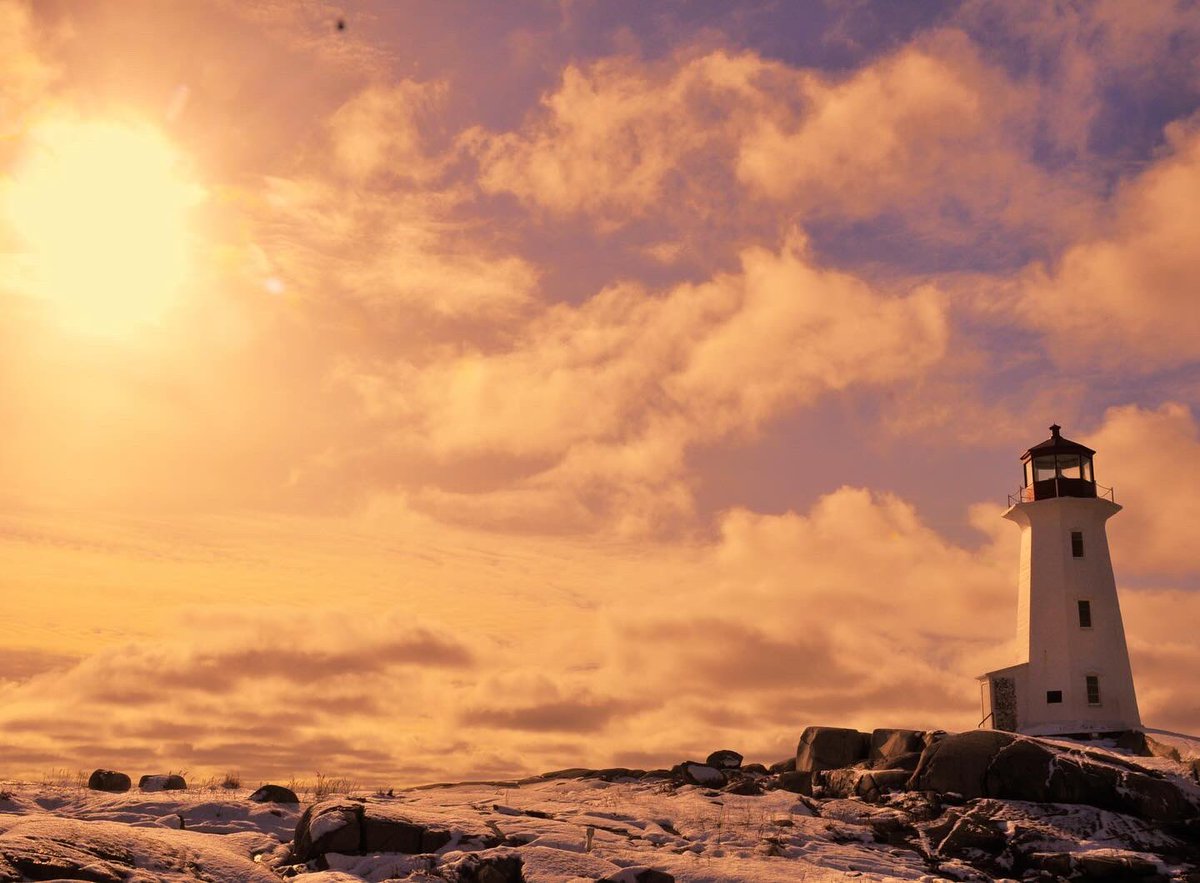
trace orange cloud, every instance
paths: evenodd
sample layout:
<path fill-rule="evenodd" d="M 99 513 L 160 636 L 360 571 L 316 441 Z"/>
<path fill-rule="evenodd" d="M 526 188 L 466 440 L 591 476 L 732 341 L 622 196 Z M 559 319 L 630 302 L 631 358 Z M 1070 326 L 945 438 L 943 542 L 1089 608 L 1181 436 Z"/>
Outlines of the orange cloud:
<path fill-rule="evenodd" d="M 1020 304 L 1021 315 L 1028 324 L 1046 334 L 1052 351 L 1062 364 L 1085 359 L 1141 371 L 1179 364 L 1200 355 L 1200 313 L 1194 307 L 1194 281 L 1200 271 L 1200 259 L 1194 246 L 1200 200 L 1200 131 L 1179 123 L 1167 127 L 1168 154 L 1126 184 L 1114 201 L 1112 216 L 1103 233 L 1074 244 L 1052 267 L 1033 266 L 1024 280 Z"/>
<path fill-rule="evenodd" d="M 932 33 L 841 78 L 768 61 L 752 53 L 713 52 L 651 64 L 628 58 L 608 58 L 586 67 L 567 66 L 560 84 L 520 131 L 501 134 L 470 133 L 465 141 L 481 158 L 480 184 L 489 192 L 510 192 L 527 204 L 557 214 L 586 213 L 610 229 L 642 216 L 682 215 L 681 222 L 753 226 L 754 218 L 782 202 L 794 216 L 862 219 L 897 213 L 926 233 L 957 239 L 970 218 L 1014 228 L 1021 225 L 1058 231 L 1067 217 L 1077 224 L 1086 193 L 1069 174 L 1047 175 L 1028 158 L 1038 124 L 1037 92 L 986 63 L 963 33 L 946 30 Z"/>
<path fill-rule="evenodd" d="M 607 288 L 578 307 L 563 304 L 546 309 L 507 350 L 453 353 L 423 364 L 362 364 L 345 374 L 380 427 L 387 425 L 386 444 L 411 462 L 455 463 L 461 481 L 463 461 L 482 460 L 515 478 L 496 488 L 481 480 L 457 489 L 438 482 L 409 501 L 430 503 L 444 518 L 494 510 L 506 522 L 505 511 L 524 510 L 526 523 L 574 521 L 576 501 L 594 499 L 600 514 L 633 515 L 630 527 L 652 512 L 631 513 L 624 491 L 649 487 L 671 505 L 686 505 L 687 494 L 675 486 L 689 445 L 754 434 L 764 423 L 829 392 L 865 385 L 888 385 L 917 376 L 942 355 L 948 333 L 938 292 L 926 287 L 900 298 L 881 293 L 853 276 L 816 266 L 801 241 L 792 239 L 777 253 L 758 248 L 744 251 L 739 274 L 722 274 L 701 285 L 682 285 L 659 297 L 631 284 Z M 324 467 L 353 472 L 363 454 L 350 448 L 347 461 L 314 464 L 315 481 Z"/>

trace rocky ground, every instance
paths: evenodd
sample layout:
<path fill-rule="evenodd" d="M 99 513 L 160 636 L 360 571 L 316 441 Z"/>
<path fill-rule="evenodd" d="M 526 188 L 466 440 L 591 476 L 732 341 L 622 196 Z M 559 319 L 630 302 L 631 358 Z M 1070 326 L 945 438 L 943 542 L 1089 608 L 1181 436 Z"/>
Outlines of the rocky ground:
<path fill-rule="evenodd" d="M 122 774 L 98 770 L 89 787 L 11 784 L 0 787 L 0 881 L 87 880 L 102 883 L 166 881 L 269 881 L 300 876 L 306 883 L 394 880 L 505 883 L 520 881 L 617 881 L 631 883 L 680 881 L 969 880 L 1200 880 L 1200 791 L 1193 768 L 1169 744 L 1135 739 L 1125 745 L 1074 745 L 983 731 L 954 735 L 883 729 L 870 734 L 814 727 L 804 732 L 796 757 L 767 769 L 727 750 L 665 770 L 565 770 L 513 782 L 467 783 L 370 794 L 329 795 L 301 803 L 285 788 L 197 791 L 165 777 L 144 777 L 136 787 Z"/>

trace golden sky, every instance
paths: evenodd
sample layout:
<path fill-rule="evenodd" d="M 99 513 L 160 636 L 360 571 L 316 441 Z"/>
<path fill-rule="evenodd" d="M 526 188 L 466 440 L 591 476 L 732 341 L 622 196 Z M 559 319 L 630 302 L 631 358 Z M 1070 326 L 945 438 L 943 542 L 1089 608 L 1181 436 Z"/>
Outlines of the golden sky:
<path fill-rule="evenodd" d="M 37 776 L 53 768 L 240 770 L 247 778 L 339 774 L 374 783 L 503 775 L 580 765 L 658 766 L 728 745 L 767 762 L 788 755 L 807 724 L 968 728 L 979 722 L 976 674 L 1009 662 L 1015 622 L 1017 532 L 998 516 L 1021 478 L 1017 457 L 1054 423 L 1097 450 L 1097 476 L 1126 508 L 1109 528 L 1144 722 L 1200 732 L 1195 691 L 1200 569 L 1191 527 L 1200 522 L 1200 317 L 1194 281 L 1200 277 L 1200 16 L 1185 3 L 967 4 L 527 2 L 513 4 L 0 0 L 0 776 Z"/>

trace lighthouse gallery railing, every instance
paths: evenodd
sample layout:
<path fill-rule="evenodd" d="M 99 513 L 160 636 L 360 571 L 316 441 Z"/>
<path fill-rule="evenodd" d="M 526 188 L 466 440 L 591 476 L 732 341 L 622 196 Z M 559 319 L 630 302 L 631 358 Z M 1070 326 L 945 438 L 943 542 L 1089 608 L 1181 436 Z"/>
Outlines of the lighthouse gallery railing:
<path fill-rule="evenodd" d="M 1058 482 L 1062 479 L 1054 479 L 1056 494 L 1043 496 L 1039 494 L 1035 497 L 1035 489 L 1032 485 L 1019 488 L 1017 492 L 1008 494 L 1008 506 L 1024 502 L 1032 502 L 1036 499 L 1043 499 L 1064 496 L 1081 496 L 1072 493 L 1058 494 Z M 1102 486 L 1096 483 L 1095 487 L 1096 491 L 1095 496 L 1115 503 L 1115 488 Z"/>

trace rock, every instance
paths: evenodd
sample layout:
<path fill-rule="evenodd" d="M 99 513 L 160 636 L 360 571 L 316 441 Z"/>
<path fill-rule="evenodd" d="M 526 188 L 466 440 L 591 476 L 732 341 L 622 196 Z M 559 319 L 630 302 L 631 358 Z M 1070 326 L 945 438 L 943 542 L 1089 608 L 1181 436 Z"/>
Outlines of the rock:
<path fill-rule="evenodd" d="M 1003 851 L 1007 842 L 1006 834 L 987 823 L 964 815 L 958 819 L 936 848 L 939 854 L 945 856 L 960 856 L 972 850 L 995 856 Z"/>
<path fill-rule="evenodd" d="M 560 779 L 583 778 L 595 776 L 599 771 L 594 769 L 584 768 L 567 768 L 542 774 L 540 778 L 547 779 Z"/>
<path fill-rule="evenodd" d="M 948 737 L 927 747 L 908 785 L 909 789 L 959 794 L 968 799 L 987 797 L 1043 802 L 1084 804 L 1162 822 L 1180 822 L 1200 816 L 1200 809 L 1177 785 L 1151 771 L 1139 769 L 1125 762 L 1112 762 L 1104 755 L 1065 750 L 1041 741 L 1000 732 L 980 730 Z"/>
<path fill-rule="evenodd" d="M 727 749 L 721 749 L 710 754 L 705 762 L 708 766 L 723 770 L 734 769 L 738 769 L 741 765 L 744 757 L 738 752 Z"/>
<path fill-rule="evenodd" d="M 280 883 L 269 868 L 251 860 L 244 850 L 217 845 L 213 847 L 193 848 L 194 841 L 162 836 L 165 832 L 112 821 L 57 818 L 49 812 L 29 816 L 4 815 L 0 827 L 0 881 L 38 880 L 45 881 L 90 881 L 94 883 L 122 883 L 158 880 L 221 881 L 236 880 L 240 883 Z"/>
<path fill-rule="evenodd" d="M 904 755 L 921 752 L 925 747 L 924 735 L 922 731 L 899 729 L 881 729 L 873 730 L 870 738 L 869 759 L 873 761 L 887 760 Z"/>
<path fill-rule="evenodd" d="M 264 784 L 247 798 L 253 802 L 266 803 L 299 804 L 298 796 L 291 790 L 283 786 L 271 784 Z"/>
<path fill-rule="evenodd" d="M 507 850 L 497 850 L 491 854 L 469 853 L 459 860 L 443 867 L 439 871 L 449 873 L 449 878 L 457 883 L 526 883 L 522 868 L 523 863 L 519 855 Z"/>
<path fill-rule="evenodd" d="M 899 769 L 897 770 L 874 770 L 867 773 L 859 782 L 858 795 L 867 802 L 878 802 L 889 794 L 904 791 L 911 774 L 909 770 Z"/>
<path fill-rule="evenodd" d="M 879 802 L 885 794 L 895 791 L 903 791 L 911 774 L 905 770 L 866 770 L 855 768 L 846 768 L 837 770 L 821 771 L 814 773 L 814 782 L 819 778 L 823 787 L 822 796 L 833 798 L 859 798 L 869 803 Z"/>
<path fill-rule="evenodd" d="M 776 781 L 777 789 L 808 796 L 812 796 L 813 773 L 792 771 L 780 773 Z"/>
<path fill-rule="evenodd" d="M 1048 873 L 1057 878 L 1066 878 L 1070 876 L 1072 868 L 1072 862 L 1070 853 L 1055 852 L 1057 853 L 1036 852 L 1026 856 L 1026 860 L 1030 868 Z"/>
<path fill-rule="evenodd" d="M 343 799 L 335 799 L 315 803 L 306 808 L 298 821 L 293 841 L 293 854 L 297 862 L 304 862 L 330 852 L 353 854 L 359 852 L 362 841 L 363 804 Z"/>
<path fill-rule="evenodd" d="M 796 769 L 796 757 L 795 756 L 773 763 L 768 768 L 768 772 L 773 773 L 794 772 Z"/>
<path fill-rule="evenodd" d="M 984 779 L 993 759 L 1002 748 L 1013 743 L 1018 738 L 1012 734 L 988 730 L 975 730 L 931 742 L 924 750 L 917 769 L 912 775 L 908 787 L 912 790 L 931 790 L 941 794 L 958 793 L 967 799 L 985 796 Z"/>
<path fill-rule="evenodd" d="M 1157 865 L 1138 856 L 1128 855 L 1080 853 L 1075 855 L 1075 864 L 1085 880 L 1104 880 L 1121 881 L 1156 876 L 1158 872 Z"/>
<path fill-rule="evenodd" d="M 187 783 L 182 776 L 175 774 L 166 774 L 164 775 L 143 775 L 139 781 L 139 789 L 146 792 L 152 792 L 172 790 L 187 790 Z"/>
<path fill-rule="evenodd" d="M 754 778 L 743 778 L 730 782 L 721 790 L 725 793 L 747 796 L 757 796 L 763 793 L 762 786 Z"/>
<path fill-rule="evenodd" d="M 1051 766 L 1055 753 L 1043 744 L 1029 740 L 1016 739 L 1001 747 L 993 756 L 985 772 L 983 782 L 983 795 L 1044 802 L 1050 801 L 1050 788 Z M 1085 800 L 1073 800 L 1068 802 L 1089 802 Z"/>
<path fill-rule="evenodd" d="M 803 731 L 797 748 L 796 771 L 807 772 L 848 767 L 859 761 L 866 759 L 869 749 L 870 737 L 856 730 L 850 729 L 823 727 L 808 727 Z"/>
<path fill-rule="evenodd" d="M 707 765 L 692 761 L 685 761 L 677 766 L 675 770 L 682 780 L 689 784 L 704 787 L 723 787 L 727 781 L 727 777 L 723 771 Z"/>
<path fill-rule="evenodd" d="M 765 776 L 769 775 L 769 771 L 767 767 L 760 763 L 751 763 L 741 767 L 742 772 L 757 776 Z"/>
<path fill-rule="evenodd" d="M 911 772 L 915 771 L 919 763 L 922 752 L 916 752 L 899 754 L 892 757 L 882 757 L 871 762 L 871 769 L 892 770 L 902 769 Z"/>
<path fill-rule="evenodd" d="M 594 771 L 583 778 L 597 778 L 603 781 L 610 782 L 614 782 L 623 779 L 633 779 L 638 780 L 642 778 L 646 775 L 646 771 L 641 769 L 619 768 L 609 768 Z"/>
<path fill-rule="evenodd" d="M 456 837 L 476 840 L 481 846 L 496 846 L 503 838 L 481 824 L 472 827 L 470 823 L 436 814 L 408 808 L 401 810 L 389 803 L 372 803 L 350 799 L 333 799 L 310 805 L 299 818 L 293 842 L 293 857 L 301 863 L 328 853 L 359 854 L 390 852 L 414 855 L 436 852 Z"/>
<path fill-rule="evenodd" d="M 635 866 L 622 869 L 618 874 L 598 880 L 597 883 L 675 883 L 675 877 L 667 872 L 641 866 Z"/>
<path fill-rule="evenodd" d="M 92 773 L 88 781 L 88 789 L 116 793 L 129 791 L 132 785 L 130 777 L 124 773 L 110 770 L 96 769 Z"/>

